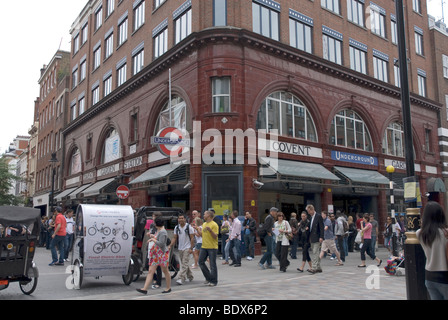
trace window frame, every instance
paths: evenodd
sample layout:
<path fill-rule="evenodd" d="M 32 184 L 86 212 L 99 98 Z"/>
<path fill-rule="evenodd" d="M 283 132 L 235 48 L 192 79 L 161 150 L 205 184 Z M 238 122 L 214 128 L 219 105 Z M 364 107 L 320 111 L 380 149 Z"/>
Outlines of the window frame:
<path fill-rule="evenodd" d="M 212 77 L 211 80 L 212 111 L 214 113 L 227 113 L 231 112 L 232 108 L 231 107 L 231 93 L 232 89 L 231 78 L 230 76 L 224 76 L 222 77 Z M 216 93 L 216 81 L 218 80 L 225 81 L 227 82 L 226 86 L 224 86 L 228 88 L 228 92 L 224 92 Z M 226 106 L 225 104 L 222 110 L 216 110 L 218 109 L 216 108 L 221 107 L 221 103 L 219 106 L 216 105 L 216 101 L 222 101 L 221 98 L 224 98 L 224 101 L 228 101 Z M 221 88 L 223 87 L 222 85 Z"/>

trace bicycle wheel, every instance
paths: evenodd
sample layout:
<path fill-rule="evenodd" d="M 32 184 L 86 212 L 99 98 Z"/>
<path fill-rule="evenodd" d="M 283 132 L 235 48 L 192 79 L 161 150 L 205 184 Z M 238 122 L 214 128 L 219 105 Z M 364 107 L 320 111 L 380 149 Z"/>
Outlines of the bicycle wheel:
<path fill-rule="evenodd" d="M 98 254 L 102 252 L 103 250 L 103 244 L 99 242 L 97 243 L 93 246 L 93 249 L 94 253 Z"/>
<path fill-rule="evenodd" d="M 78 260 L 76 260 L 73 267 L 72 274 L 73 284 L 75 289 L 80 289 L 83 281 L 83 268 Z"/>
<path fill-rule="evenodd" d="M 108 227 L 104 227 L 102 230 L 103 234 L 106 236 L 110 235 L 111 231 L 112 230 Z"/>
<path fill-rule="evenodd" d="M 171 279 L 174 279 L 177 275 L 180 268 L 179 262 L 178 262 L 176 257 L 173 253 L 170 259 L 169 267 L 168 267 L 170 275 L 171 275 Z"/>
<path fill-rule="evenodd" d="M 125 285 L 130 285 L 131 282 L 133 282 L 134 274 L 134 273 L 139 271 L 134 271 L 136 266 L 135 261 L 132 259 L 135 259 L 131 256 L 128 268 L 128 270 L 127 274 L 121 276 Z"/>
<path fill-rule="evenodd" d="M 28 271 L 28 276 L 29 280 L 21 281 L 20 280 L 19 285 L 21 290 L 24 294 L 28 295 L 32 294 L 35 290 L 37 286 L 38 280 L 38 271 L 37 267 L 32 266 Z"/>
<path fill-rule="evenodd" d="M 97 231 L 95 227 L 90 227 L 88 230 L 88 234 L 91 236 L 95 235 Z"/>
<path fill-rule="evenodd" d="M 121 249 L 121 245 L 118 243 L 113 243 L 111 246 L 111 251 L 114 253 L 118 253 Z"/>

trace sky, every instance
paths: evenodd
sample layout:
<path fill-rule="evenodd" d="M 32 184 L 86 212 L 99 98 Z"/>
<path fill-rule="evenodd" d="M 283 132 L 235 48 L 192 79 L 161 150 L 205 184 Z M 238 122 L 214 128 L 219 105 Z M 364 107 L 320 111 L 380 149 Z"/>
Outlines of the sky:
<path fill-rule="evenodd" d="M 0 79 L 0 109 L 4 112 L 0 117 L 0 154 L 7 150 L 14 138 L 19 135 L 27 135 L 33 123 L 34 109 L 34 102 L 39 95 L 39 87 L 38 82 L 40 75 L 40 70 L 44 64 L 48 64 L 58 49 L 70 51 L 70 36 L 69 31 L 73 23 L 87 3 L 87 0 L 33 0 L 11 1 L 0 0 L 0 7 L 1 17 L 0 24 L 2 43 L 0 54 L 0 58 L 2 62 L 2 75 Z"/>
<path fill-rule="evenodd" d="M 84 0 L 34 0 L 10 1 L 0 0 L 0 10 L 3 14 L 0 20 L 0 30 L 2 30 L 2 50 L 0 50 L 0 58 L 2 62 L 2 77 L 0 77 L 0 92 L 1 96 L 0 109 L 6 111 L 0 117 L 0 155 L 6 150 L 17 135 L 27 135 L 33 123 L 34 109 L 34 101 L 39 95 L 38 81 L 40 76 L 40 70 L 44 64 L 48 64 L 58 49 L 70 51 L 70 36 L 69 31 L 73 23 L 88 1 Z M 445 1 L 445 21 L 448 25 L 448 0 L 428 0 L 428 13 L 438 19 L 442 17 L 442 1 Z M 422 0 L 423 4 L 427 0 Z"/>

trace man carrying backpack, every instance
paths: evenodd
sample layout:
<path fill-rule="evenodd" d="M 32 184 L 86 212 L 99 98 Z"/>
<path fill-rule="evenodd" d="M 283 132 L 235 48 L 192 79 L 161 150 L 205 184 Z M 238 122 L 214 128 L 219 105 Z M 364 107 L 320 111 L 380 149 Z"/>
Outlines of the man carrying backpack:
<path fill-rule="evenodd" d="M 178 245 L 178 249 L 181 267 L 180 265 L 180 269 L 179 278 L 176 282 L 178 285 L 182 285 L 186 280 L 187 277 L 191 283 L 193 279 L 193 273 L 190 267 L 189 261 L 190 255 L 193 251 L 194 243 L 194 229 L 187 223 L 186 217 L 182 212 L 178 217 L 178 224 L 174 229 L 174 236 L 169 247 L 170 251 L 173 245 L 176 244 Z"/>

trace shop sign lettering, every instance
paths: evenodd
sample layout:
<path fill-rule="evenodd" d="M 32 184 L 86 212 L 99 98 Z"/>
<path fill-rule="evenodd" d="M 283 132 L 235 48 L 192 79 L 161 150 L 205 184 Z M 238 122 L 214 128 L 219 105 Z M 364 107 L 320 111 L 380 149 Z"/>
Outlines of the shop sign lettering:
<path fill-rule="evenodd" d="M 378 159 L 379 158 L 370 156 L 355 154 L 337 151 L 331 151 L 331 159 L 334 160 L 347 162 L 354 163 L 370 165 L 378 166 Z"/>

